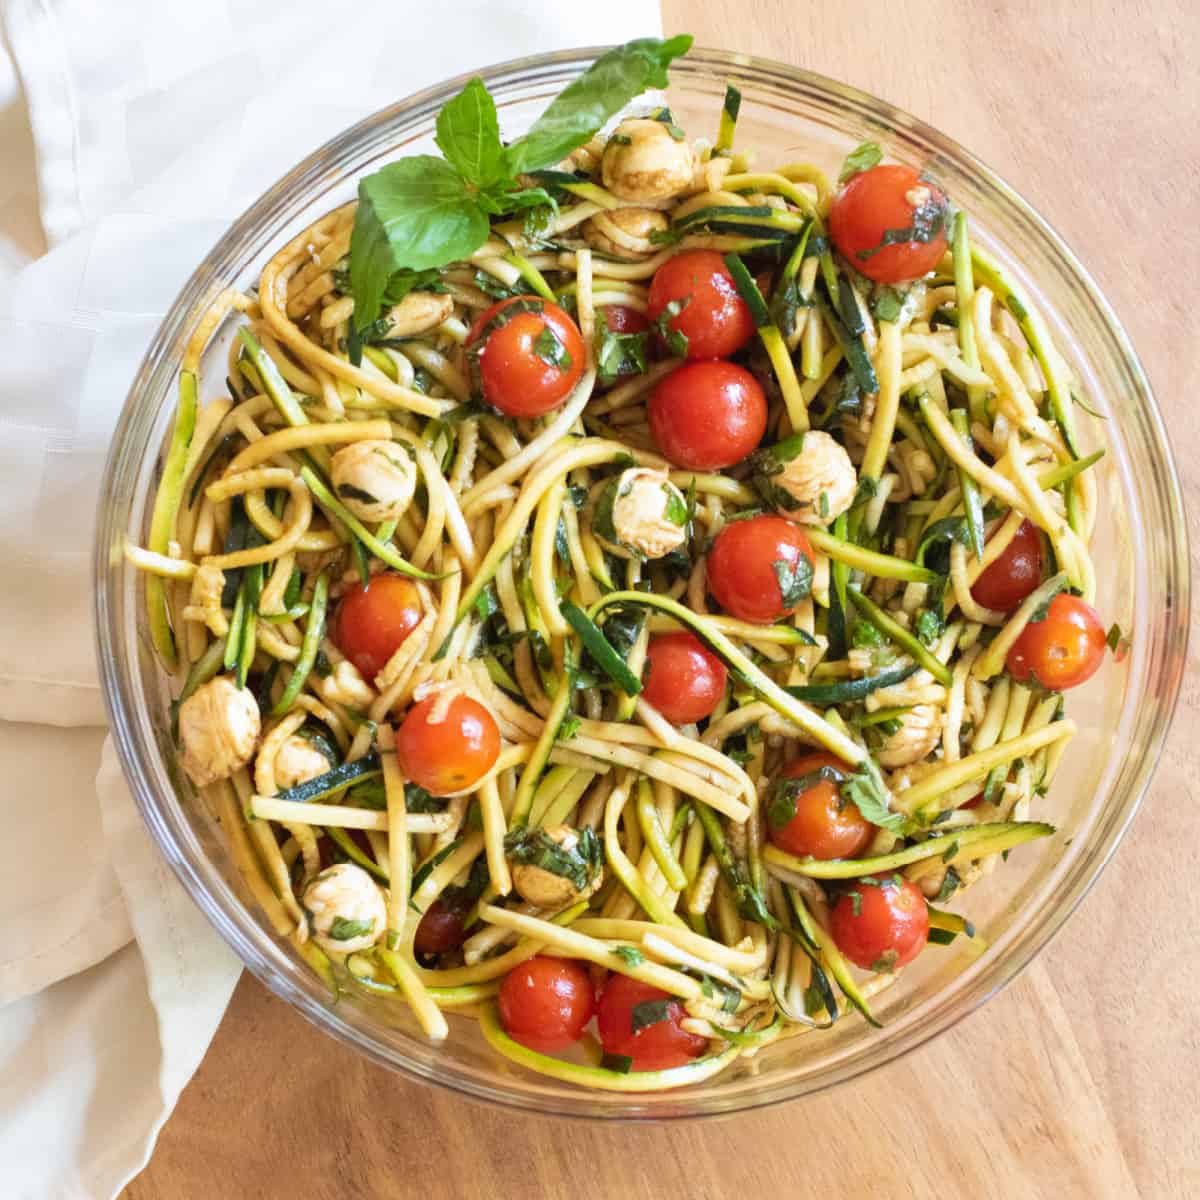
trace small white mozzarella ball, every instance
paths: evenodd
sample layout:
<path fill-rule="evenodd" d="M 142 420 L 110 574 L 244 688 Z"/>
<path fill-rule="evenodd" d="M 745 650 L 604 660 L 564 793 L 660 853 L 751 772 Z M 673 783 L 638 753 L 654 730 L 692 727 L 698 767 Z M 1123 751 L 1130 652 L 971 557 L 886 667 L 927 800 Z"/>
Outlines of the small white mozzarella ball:
<path fill-rule="evenodd" d="M 603 878 L 603 868 L 597 869 L 584 889 L 577 888 L 571 879 L 535 865 L 518 863 L 512 867 L 513 885 L 522 898 L 528 903 L 542 909 L 560 909 L 592 895 L 601 885 Z M 579 830 L 564 824 L 542 831 L 546 837 L 569 852 L 575 850 L 580 841 Z"/>
<path fill-rule="evenodd" d="M 676 138 L 665 123 L 646 118 L 631 118 L 621 122 L 607 143 L 601 163 L 602 181 L 605 187 L 620 199 L 642 203 L 667 200 L 691 189 L 696 167 L 696 155 L 686 138 Z"/>
<path fill-rule="evenodd" d="M 334 454 L 331 465 L 331 475 L 334 489 L 339 498 L 354 515 L 364 522 L 373 523 L 396 520 L 406 511 L 414 495 L 417 479 L 417 468 L 412 459 L 402 447 L 393 442 L 381 440 L 368 440 L 349 444 Z"/>
<path fill-rule="evenodd" d="M 411 291 L 386 314 L 389 337 L 409 337 L 416 336 L 434 329 L 453 314 L 454 302 L 452 294 L 420 291 Z"/>
<path fill-rule="evenodd" d="M 878 756 L 879 765 L 890 769 L 916 763 L 923 759 L 934 749 L 941 737 L 941 708 L 928 704 L 918 704 L 899 717 L 900 726 L 886 741 Z"/>
<path fill-rule="evenodd" d="M 660 247 L 651 241 L 651 234 L 666 232 L 670 222 L 665 214 L 655 209 L 631 207 L 599 213 L 585 222 L 582 230 L 585 241 L 594 249 L 612 258 L 632 262 L 644 260 L 656 254 Z"/>
<path fill-rule="evenodd" d="M 252 756 L 260 733 L 261 723 L 257 702 L 249 688 L 239 688 L 232 677 L 218 676 L 200 687 L 180 705 L 178 723 L 182 766 L 197 786 L 205 786 L 218 780 L 229 778 L 235 771 L 247 764 Z"/>
<path fill-rule="evenodd" d="M 276 787 L 283 791 L 327 773 L 332 765 L 327 757 L 308 739 L 298 734 L 293 734 L 287 738 L 277 753 L 274 765 Z"/>
<path fill-rule="evenodd" d="M 648 468 L 632 468 L 623 472 L 616 481 L 611 504 L 612 540 L 617 547 L 647 559 L 661 558 L 683 545 L 686 539 L 686 501 L 682 494 L 669 480 L 667 471 Z"/>
<path fill-rule="evenodd" d="M 311 931 L 314 941 L 328 951 L 345 954 L 366 949 L 374 945 L 384 933 L 387 923 L 386 903 L 383 893 L 368 873 L 356 864 L 342 863 L 324 870 L 310 883 L 303 894 L 302 905 L 309 917 Z"/>
<path fill-rule="evenodd" d="M 783 465 L 780 472 L 771 476 L 771 482 L 792 498 L 783 511 L 798 523 L 825 525 L 847 511 L 853 503 L 857 489 L 857 474 L 844 447 L 826 432 L 811 430 L 804 433 L 801 451 Z"/>

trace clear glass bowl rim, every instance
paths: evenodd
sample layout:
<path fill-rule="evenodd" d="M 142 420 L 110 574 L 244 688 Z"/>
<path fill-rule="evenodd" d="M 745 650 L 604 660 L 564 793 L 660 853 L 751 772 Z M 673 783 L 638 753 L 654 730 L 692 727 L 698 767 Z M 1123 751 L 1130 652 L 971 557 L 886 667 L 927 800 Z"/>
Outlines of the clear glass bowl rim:
<path fill-rule="evenodd" d="M 215 868 L 197 849 L 180 816 L 159 803 L 143 763 L 155 752 L 136 716 L 140 700 L 121 630 L 122 603 L 116 598 L 122 566 L 114 551 L 125 534 L 127 515 L 121 511 L 118 482 L 141 469 L 129 450 L 142 401 L 166 362 L 177 364 L 186 335 L 200 308 L 228 276 L 255 232 L 293 204 L 335 163 L 427 119 L 476 74 L 496 93 L 576 74 L 609 47 L 601 46 L 530 56 L 459 76 L 413 95 L 370 116 L 330 140 L 284 176 L 243 213 L 194 272 L 162 322 L 133 383 L 115 430 L 103 479 L 94 560 L 96 643 L 102 686 L 119 757 L 148 830 L 190 895 L 248 968 L 273 991 L 321 1029 L 382 1064 L 420 1081 L 437 1083 L 472 1097 L 546 1115 L 634 1120 L 723 1115 L 812 1094 L 894 1060 L 955 1024 L 1010 982 L 1053 937 L 1093 885 L 1128 828 L 1147 789 L 1174 714 L 1186 652 L 1190 606 L 1189 551 L 1179 481 L 1150 384 L 1125 331 L 1094 281 L 1062 239 L 1014 189 L 954 140 L 890 104 L 837 81 L 775 61 L 698 47 L 672 66 L 672 82 L 742 76 L 837 102 L 882 129 L 902 130 L 980 179 L 993 198 L 1056 258 L 1060 272 L 1082 291 L 1119 355 L 1125 376 L 1122 382 L 1136 402 L 1143 437 L 1163 466 L 1151 501 L 1167 532 L 1160 546 L 1169 601 L 1155 643 L 1156 680 L 1166 688 L 1137 727 L 1139 751 L 1112 791 L 1120 805 L 1052 908 L 1032 915 L 1013 942 L 963 989 L 931 1008 L 898 1036 L 878 1038 L 875 1055 L 857 1055 L 797 1082 L 744 1089 L 729 1103 L 716 1097 L 689 1105 L 686 1093 L 630 1098 L 580 1092 L 578 1101 L 549 1107 L 525 1091 L 416 1063 L 378 1043 L 321 1003 L 319 990 L 298 984 L 279 970 L 276 950 L 239 901 L 213 894 L 224 889 Z"/>

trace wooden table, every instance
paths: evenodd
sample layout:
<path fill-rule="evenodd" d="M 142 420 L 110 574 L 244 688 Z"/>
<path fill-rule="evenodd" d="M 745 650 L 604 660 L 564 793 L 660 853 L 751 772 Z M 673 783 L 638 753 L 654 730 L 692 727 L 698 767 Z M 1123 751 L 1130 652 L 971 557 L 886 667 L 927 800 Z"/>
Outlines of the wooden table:
<path fill-rule="evenodd" d="M 1200 1197 L 1200 1085 L 1196 993 L 1200 985 L 1196 905 L 1200 777 L 1194 739 L 1200 711 L 1200 675 L 1192 670 L 1155 786 L 1122 850 L 1062 936 L 1002 995 L 931 1045 L 830 1095 L 719 1123 L 619 1128 L 551 1121 L 494 1110 L 406 1082 L 323 1037 L 246 975 L 201 1068 L 163 1132 L 151 1164 L 126 1193 L 131 1197 L 315 1197 L 533 1198 L 792 1196 Z M 771 56 L 858 85 L 936 125 L 975 151 L 1028 198 L 1084 257 L 1137 345 L 1161 400 L 1190 498 L 1200 495 L 1200 426 L 1197 422 L 1200 213 L 1200 10 L 1182 0 L 1145 6 L 1056 3 L 805 4 L 792 0 L 665 0 L 665 27 L 695 33 L 698 43 Z"/>

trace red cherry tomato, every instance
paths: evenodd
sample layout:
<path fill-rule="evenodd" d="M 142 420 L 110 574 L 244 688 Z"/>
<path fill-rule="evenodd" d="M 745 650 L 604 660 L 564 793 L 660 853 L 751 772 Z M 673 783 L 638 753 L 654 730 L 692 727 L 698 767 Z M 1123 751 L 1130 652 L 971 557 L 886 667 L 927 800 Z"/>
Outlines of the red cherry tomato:
<path fill-rule="evenodd" d="M 421 620 L 422 608 L 418 591 L 412 580 L 395 573 L 384 573 L 371 578 L 366 586 L 355 586 L 341 598 L 332 623 L 331 636 L 334 643 L 368 682 L 376 676 Z"/>
<path fill-rule="evenodd" d="M 584 370 L 584 345 L 576 323 L 559 306 L 534 296 L 521 296 L 499 301 L 478 316 L 467 338 L 468 353 L 477 355 L 483 394 L 488 403 L 506 415 L 519 418 L 542 416 L 560 406 L 579 380 Z M 520 312 L 484 334 L 493 319 L 518 302 L 540 305 L 539 312 Z"/>
<path fill-rule="evenodd" d="M 715 539 L 707 561 L 707 584 L 710 592 L 726 612 L 738 619 L 759 624 L 772 623 L 793 612 L 804 596 L 784 598 L 780 577 L 799 590 L 805 576 L 811 576 L 814 557 L 808 538 L 799 526 L 781 517 L 765 514 L 727 523 Z"/>
<path fill-rule="evenodd" d="M 490 712 L 471 697 L 459 694 L 445 707 L 443 698 L 434 695 L 421 700 L 411 708 L 396 733 L 396 751 L 401 769 L 407 778 L 434 796 L 442 796 L 471 787 L 483 777 L 496 761 L 501 746 L 498 728 Z M 443 720 L 431 721 L 444 706 Z"/>
<path fill-rule="evenodd" d="M 604 315 L 606 325 L 609 331 L 616 333 L 637 333 L 647 331 L 650 327 L 650 321 L 646 315 L 634 308 L 623 305 L 608 305 L 601 307 L 600 312 Z"/>
<path fill-rule="evenodd" d="M 971 588 L 971 594 L 977 603 L 987 608 L 1002 612 L 1013 612 L 1041 582 L 1043 566 L 1042 541 L 1036 526 L 1025 519 L 1005 549 L 979 576 Z"/>
<path fill-rule="evenodd" d="M 830 235 L 839 252 L 861 273 L 878 282 L 893 283 L 915 279 L 933 270 L 946 251 L 947 200 L 944 193 L 907 166 L 883 165 L 853 176 L 835 197 L 829 216 Z M 914 214 L 919 208 L 923 215 L 933 214 L 932 231 L 927 240 L 908 240 L 885 245 L 885 238 L 914 227 Z"/>
<path fill-rule="evenodd" d="M 742 367 L 724 361 L 692 362 L 667 375 L 656 387 L 647 406 L 651 437 L 664 456 L 678 466 L 694 470 L 719 470 L 742 460 L 756 448 L 766 429 L 767 405 L 763 390 L 753 375 Z"/>
<path fill-rule="evenodd" d="M 724 693 L 727 679 L 726 665 L 689 631 L 654 636 L 649 640 L 643 677 L 643 697 L 669 721 L 678 725 L 697 722 L 711 715 Z"/>
<path fill-rule="evenodd" d="M 983 802 L 984 798 L 984 794 L 980 793 L 960 806 L 962 809 L 967 810 L 973 809 Z"/>
<path fill-rule="evenodd" d="M 648 310 L 651 320 L 656 322 L 669 304 L 680 303 L 684 306 L 667 321 L 667 328 L 683 334 L 688 340 L 686 355 L 689 359 L 721 358 L 731 356 L 750 339 L 754 332 L 754 324 L 749 309 L 738 293 L 730 273 L 719 253 L 709 250 L 693 250 L 680 253 L 667 260 L 656 272 L 649 290 Z"/>
<path fill-rule="evenodd" d="M 1096 611 L 1079 597 L 1061 593 L 1052 599 L 1044 618 L 1028 624 L 1008 653 L 1006 663 L 1008 672 L 1019 682 L 1034 682 L 1047 690 L 1059 691 L 1082 684 L 1097 671 L 1103 659 L 1107 636 Z"/>
<path fill-rule="evenodd" d="M 853 889 L 838 900 L 831 913 L 831 930 L 835 943 L 844 956 L 859 967 L 883 971 L 906 965 L 918 955 L 926 943 L 929 927 L 928 906 L 920 890 L 912 882 L 888 875 L 854 883 Z"/>
<path fill-rule="evenodd" d="M 552 1053 L 566 1049 L 578 1040 L 595 1010 L 595 997 L 590 975 L 583 965 L 574 960 L 542 956 L 536 956 L 516 966 L 505 977 L 498 993 L 498 1004 L 502 1023 L 509 1036 L 526 1046 L 544 1053 Z"/>
<path fill-rule="evenodd" d="M 453 949 L 460 945 L 464 939 L 464 912 L 461 906 L 449 904 L 439 897 L 428 908 L 420 920 L 415 933 L 414 948 L 423 955 L 437 955 Z"/>
<path fill-rule="evenodd" d="M 632 1058 L 631 1070 L 640 1071 L 662 1070 L 683 1065 L 703 1053 L 707 1046 L 707 1039 L 683 1030 L 679 1023 L 685 1014 L 682 1004 L 666 992 L 624 975 L 613 973 L 605 984 L 598 1006 L 597 1023 L 600 1040 L 606 1053 Z M 633 1025 L 636 1008 L 640 1027 L 634 1032 Z"/>
<path fill-rule="evenodd" d="M 857 857 L 871 840 L 875 830 L 853 803 L 843 799 L 838 782 L 821 779 L 795 797 L 795 812 L 786 823 L 775 827 L 773 807 L 768 810 L 769 837 L 773 843 L 792 854 L 825 860 Z M 823 767 L 831 767 L 842 772 L 848 772 L 846 764 L 828 752 L 803 755 L 789 763 L 779 772 L 782 779 L 798 779 Z"/>

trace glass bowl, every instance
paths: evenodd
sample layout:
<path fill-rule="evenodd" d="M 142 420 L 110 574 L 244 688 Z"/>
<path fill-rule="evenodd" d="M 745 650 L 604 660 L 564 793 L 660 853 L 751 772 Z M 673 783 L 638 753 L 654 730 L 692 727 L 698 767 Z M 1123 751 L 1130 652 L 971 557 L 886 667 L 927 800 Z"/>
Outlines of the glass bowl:
<path fill-rule="evenodd" d="M 155 663 L 135 576 L 120 553 L 126 536 L 144 544 L 153 492 L 174 410 L 177 370 L 185 340 L 213 296 L 225 286 L 252 287 L 266 258 L 316 216 L 353 197 L 358 178 L 399 154 L 430 151 L 436 114 L 467 77 L 424 91 L 357 124 L 293 169 L 234 224 L 195 272 L 166 316 L 132 385 L 109 454 L 98 524 L 95 571 L 99 663 L 114 736 L 125 772 L 151 834 L 191 895 L 251 971 L 316 1025 L 388 1067 L 484 1099 L 539 1112 L 604 1118 L 651 1119 L 729 1113 L 809 1094 L 896 1058 L 972 1011 L 1019 972 L 1061 926 L 1105 866 L 1138 807 L 1164 742 L 1183 673 L 1189 601 L 1188 550 L 1178 482 L 1150 386 L 1125 333 L 1088 274 L 1061 240 L 1010 187 L 950 139 L 888 104 L 838 83 L 774 62 L 695 49 L 673 67 L 669 101 L 690 136 L 714 136 L 727 78 L 744 93 L 737 145 L 757 148 L 760 163 L 813 160 L 835 175 L 843 155 L 864 138 L 878 140 L 892 158 L 929 169 L 972 218 L 973 236 L 1004 261 L 1038 303 L 1102 421 L 1079 414 L 1084 448 L 1104 444 L 1109 451 L 1097 469 L 1105 495 L 1095 540 L 1100 612 L 1132 633 L 1132 652 L 1070 698 L 1069 710 L 1080 726 L 1050 793 L 1033 813 L 1058 825 L 1057 836 L 1015 852 L 1006 867 L 966 894 L 963 906 L 987 940 L 988 951 L 974 958 L 959 942 L 924 954 L 876 1004 L 883 1031 L 849 1017 L 832 1030 L 778 1042 L 711 1081 L 683 1091 L 638 1096 L 588 1092 L 523 1071 L 491 1052 L 471 1019 L 451 1019 L 451 1037 L 439 1047 L 425 1041 L 404 1004 L 348 995 L 331 1005 L 323 984 L 268 926 L 247 895 L 218 830 L 176 766 L 170 735 L 168 682 Z M 523 131 L 556 92 L 601 51 L 583 50 L 519 60 L 483 72 L 508 137 Z M 216 379 L 233 322 L 227 322 L 210 349 Z"/>

